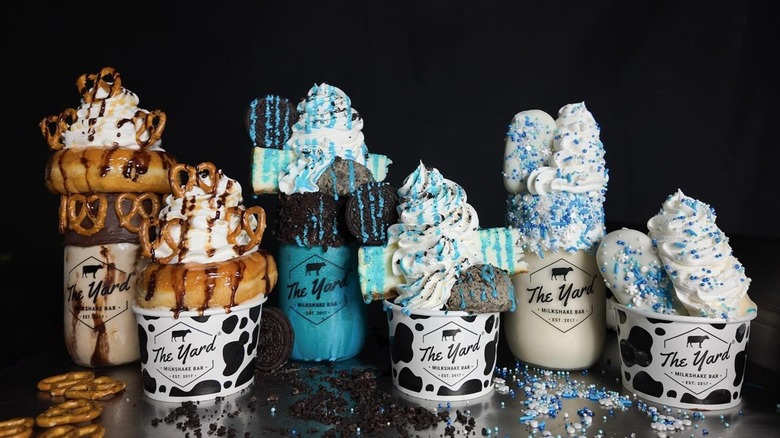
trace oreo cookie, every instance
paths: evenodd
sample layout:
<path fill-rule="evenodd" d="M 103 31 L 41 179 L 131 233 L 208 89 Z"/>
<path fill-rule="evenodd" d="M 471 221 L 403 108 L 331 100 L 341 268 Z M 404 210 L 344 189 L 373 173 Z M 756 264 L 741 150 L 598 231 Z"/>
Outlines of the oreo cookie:
<path fill-rule="evenodd" d="M 365 166 L 352 160 L 335 157 L 334 161 L 326 168 L 316 183 L 317 183 L 320 192 L 336 197 L 347 195 L 366 183 L 374 180 L 370 170 Z"/>
<path fill-rule="evenodd" d="M 398 221 L 397 207 L 399 203 L 399 197 L 396 189 L 386 182 L 369 182 L 359 187 L 347 201 L 345 215 L 346 224 L 349 231 L 356 239 L 364 245 L 384 245 L 387 241 L 387 228 Z"/>
<path fill-rule="evenodd" d="M 279 309 L 275 307 L 263 306 L 259 330 L 259 335 L 257 348 L 256 371 L 267 372 L 276 370 L 286 364 L 290 357 L 292 351 L 294 339 L 294 332 L 287 316 Z"/>
<path fill-rule="evenodd" d="M 291 134 L 291 127 L 298 119 L 298 114 L 296 106 L 283 97 L 272 95 L 257 98 L 251 101 L 245 116 L 245 124 L 253 146 L 258 147 L 282 149 Z"/>

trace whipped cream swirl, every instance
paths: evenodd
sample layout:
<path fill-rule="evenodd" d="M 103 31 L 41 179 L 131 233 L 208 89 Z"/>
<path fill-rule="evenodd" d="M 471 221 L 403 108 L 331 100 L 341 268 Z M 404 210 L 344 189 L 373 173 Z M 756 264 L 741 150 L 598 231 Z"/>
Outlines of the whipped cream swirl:
<path fill-rule="evenodd" d="M 116 95 L 109 95 L 107 91 L 100 88 L 91 103 L 82 98 L 81 103 L 76 112 L 76 116 L 73 122 L 63 134 L 64 147 L 120 147 L 134 149 L 161 150 L 161 140 L 157 140 L 150 145 L 144 146 L 151 136 L 145 121 L 149 111 L 138 107 L 139 99 L 137 95 L 123 87 Z M 138 132 L 142 133 L 137 137 Z"/>
<path fill-rule="evenodd" d="M 339 88 L 324 83 L 319 85 L 315 85 L 309 90 L 307 98 L 300 102 L 297 108 L 299 119 L 292 127 L 292 133 L 286 144 L 286 148 L 296 152 L 297 159 L 289 165 L 285 172 L 280 172 L 279 187 L 280 191 L 286 194 L 316 192 L 319 188 L 316 182 L 337 156 L 366 166 L 368 159 L 368 152 L 362 131 L 363 121 L 358 112 L 352 107 L 350 98 Z"/>
<path fill-rule="evenodd" d="M 563 106 L 559 111 L 553 142 L 554 153 L 548 161 L 548 166 L 542 166 L 532 171 L 528 177 L 527 183 L 528 191 L 534 194 L 542 194 L 564 191 L 572 193 L 582 193 L 605 190 L 608 178 L 604 157 L 605 152 L 599 135 L 600 129 L 592 115 L 586 108 L 583 102 Z"/>
<path fill-rule="evenodd" d="M 401 199 L 399 207 L 399 222 L 390 226 L 388 233 L 388 244 L 399 246 L 392 257 L 393 274 L 405 277 L 406 283 L 399 287 L 400 292 L 394 302 L 406 308 L 436 310 L 441 309 L 449 299 L 452 287 L 460 274 L 471 266 L 482 263 L 478 232 L 479 222 L 477 213 L 467 201 L 466 193 L 461 186 L 443 177 L 437 169 L 426 168 L 421 161 L 416 170 L 406 178 L 398 192 Z"/>
<path fill-rule="evenodd" d="M 242 227 L 242 214 L 245 209 L 242 197 L 242 188 L 238 182 L 225 176 L 220 169 L 215 173 L 202 172 L 198 177 L 202 184 L 189 184 L 181 197 L 174 193 L 167 196 L 159 214 L 161 225 L 169 227 L 171 242 L 162 238 L 163 244 L 154 250 L 154 258 L 164 258 L 176 253 L 169 263 L 200 263 L 219 262 L 257 251 L 258 245 L 246 247 L 252 239 Z M 251 226 L 256 227 L 256 217 L 249 215 Z"/>
<path fill-rule="evenodd" d="M 733 319 L 738 316 L 739 302 L 747 293 L 751 281 L 745 274 L 745 269 L 733 254 L 726 235 L 715 225 L 716 215 L 714 209 L 705 203 L 686 196 L 679 190 L 667 198 L 658 214 L 651 218 L 647 224 L 650 236 L 673 283 L 677 296 L 687 309 L 691 316 L 697 316 L 726 319 Z"/>

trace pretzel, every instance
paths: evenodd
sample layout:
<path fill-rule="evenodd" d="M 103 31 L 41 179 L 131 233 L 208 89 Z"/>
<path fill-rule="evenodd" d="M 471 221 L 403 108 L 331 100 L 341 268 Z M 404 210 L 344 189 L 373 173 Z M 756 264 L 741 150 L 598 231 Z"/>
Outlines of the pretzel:
<path fill-rule="evenodd" d="M 33 433 L 34 420 L 30 417 L 18 417 L 8 420 L 0 421 L 0 437 L 5 438 L 27 438 Z"/>
<path fill-rule="evenodd" d="M 261 243 L 266 226 L 266 218 L 264 209 L 259 206 L 254 206 L 243 210 L 239 207 L 233 207 L 228 210 L 228 221 L 230 216 L 236 214 L 241 216 L 241 224 L 229 233 L 227 237 L 229 243 L 236 245 L 237 239 L 243 230 L 249 236 L 250 240 L 247 244 L 243 245 L 243 249 L 248 249 L 253 248 Z"/>
<path fill-rule="evenodd" d="M 164 222 L 162 226 L 159 225 L 160 221 L 156 219 L 142 222 L 138 235 L 141 248 L 141 254 L 143 257 L 150 258 L 161 263 L 167 263 L 177 256 L 180 250 L 170 230 L 174 226 L 181 226 L 182 220 L 177 218 Z M 161 247 L 165 242 L 172 251 L 169 256 L 160 258 L 155 254 L 157 249 Z M 155 239 L 152 241 L 152 233 L 156 231 Z"/>
<path fill-rule="evenodd" d="M 76 384 L 95 377 L 94 373 L 90 371 L 74 371 L 66 373 L 52 376 L 43 379 L 38 382 L 37 387 L 39 390 L 48 392 L 53 396 L 62 396 L 67 388 Z"/>
<path fill-rule="evenodd" d="M 65 389 L 64 394 L 65 397 L 72 400 L 82 399 L 89 400 L 103 400 L 109 398 L 125 389 L 126 383 L 108 376 L 102 376 L 89 379 L 83 380 Z"/>
<path fill-rule="evenodd" d="M 86 236 L 94 235 L 104 227 L 107 207 L 107 200 L 104 193 L 94 193 L 90 195 L 76 194 L 68 196 L 66 206 L 61 205 L 59 209 L 66 208 L 67 220 L 70 229 L 81 235 Z M 91 227 L 85 228 L 84 219 L 89 218 L 92 223 Z M 61 222 L 60 226 L 61 230 L 64 226 Z M 63 214 L 61 210 L 60 217 L 62 218 Z"/>
<path fill-rule="evenodd" d="M 156 110 L 148 112 L 138 110 L 133 119 L 134 126 L 138 126 L 138 122 L 141 122 L 142 128 L 136 130 L 136 143 L 143 149 L 145 149 L 159 140 L 165 127 L 167 118 L 165 113 L 160 110 Z M 144 135 L 149 135 L 146 140 L 143 139 Z"/>
<path fill-rule="evenodd" d="M 213 194 L 217 187 L 221 173 L 217 171 L 216 166 L 210 162 L 204 162 L 195 167 L 190 166 L 183 163 L 178 163 L 173 166 L 169 173 L 169 182 L 172 190 L 175 197 L 180 198 L 184 197 L 186 193 L 193 189 L 196 185 L 206 193 Z M 187 176 L 187 181 L 183 183 L 182 177 Z"/>
<path fill-rule="evenodd" d="M 90 424 L 82 426 L 76 426 L 69 424 L 51 427 L 47 429 L 42 433 L 38 434 L 36 438 L 76 438 L 80 437 L 91 438 L 102 438 L 105 434 L 105 427 L 100 424 Z"/>
<path fill-rule="evenodd" d="M 86 103 L 91 103 L 96 100 L 100 100 L 114 96 L 122 90 L 122 83 L 120 74 L 113 67 L 105 67 L 96 74 L 83 74 L 77 79 L 76 84 L 79 92 Z M 99 97 L 98 96 L 100 90 L 103 90 L 108 95 Z"/>
<path fill-rule="evenodd" d="M 43 119 L 39 124 L 41 131 L 51 150 L 58 151 L 65 147 L 64 138 L 64 134 L 69 128 L 78 118 L 77 109 L 69 108 L 63 111 L 58 115 L 49 116 Z"/>
<path fill-rule="evenodd" d="M 36 424 L 40 427 L 51 427 L 66 424 L 75 424 L 91 420 L 98 417 L 102 412 L 103 407 L 99 402 L 92 400 L 79 399 L 75 400 L 68 400 L 53 406 L 44 411 L 36 417 Z"/>
<path fill-rule="evenodd" d="M 122 193 L 118 195 L 115 201 L 115 211 L 119 221 L 119 225 L 131 232 L 136 234 L 140 231 L 140 227 L 133 225 L 132 220 L 137 216 L 141 217 L 141 222 L 148 222 L 157 217 L 160 209 L 160 204 L 159 197 L 154 193 L 147 192 L 139 195 L 132 193 Z M 126 199 L 133 201 L 129 211 L 125 212 L 122 205 Z M 151 203 L 148 211 L 144 205 L 145 200 Z"/>

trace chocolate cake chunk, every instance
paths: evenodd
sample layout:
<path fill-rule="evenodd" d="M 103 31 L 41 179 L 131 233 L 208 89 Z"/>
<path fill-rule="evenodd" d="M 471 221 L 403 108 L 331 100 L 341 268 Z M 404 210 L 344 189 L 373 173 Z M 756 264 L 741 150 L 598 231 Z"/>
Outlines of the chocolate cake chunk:
<path fill-rule="evenodd" d="M 384 245 L 387 241 L 387 230 L 391 224 L 398 222 L 398 215 L 397 208 L 399 201 L 398 191 L 387 182 L 369 182 L 359 187 L 350 197 L 347 201 L 345 215 L 347 228 L 356 239 L 364 245 Z"/>
<path fill-rule="evenodd" d="M 266 372 L 275 370 L 283 366 L 289 360 L 292 350 L 294 339 L 294 333 L 288 318 L 280 309 L 274 307 L 264 306 L 262 310 L 259 332 L 259 336 L 257 349 L 256 370 Z"/>
<path fill-rule="evenodd" d="M 500 312 L 508 311 L 514 309 L 514 287 L 507 272 L 488 264 L 470 266 L 466 271 L 462 272 L 451 291 L 450 297 L 446 304 L 447 309 L 477 313 Z"/>
<path fill-rule="evenodd" d="M 347 201 L 346 197 L 337 198 L 318 192 L 298 193 L 288 195 L 280 193 L 278 197 L 277 214 L 277 221 L 275 235 L 279 243 L 290 244 L 307 247 L 321 246 L 332 247 L 340 247 L 352 238 L 347 229 L 344 217 L 344 208 Z"/>
<path fill-rule="evenodd" d="M 298 119 L 296 105 L 281 97 L 272 94 L 252 100 L 245 115 L 245 124 L 250 138 L 254 147 L 260 147 L 282 149 L 289 138 L 291 133 L 291 127 Z"/>
<path fill-rule="evenodd" d="M 374 180 L 370 170 L 365 166 L 352 160 L 344 159 L 340 157 L 336 157 L 329 167 L 327 168 L 317 181 L 320 192 L 336 197 L 343 196 L 353 192 L 357 188 L 366 183 Z"/>

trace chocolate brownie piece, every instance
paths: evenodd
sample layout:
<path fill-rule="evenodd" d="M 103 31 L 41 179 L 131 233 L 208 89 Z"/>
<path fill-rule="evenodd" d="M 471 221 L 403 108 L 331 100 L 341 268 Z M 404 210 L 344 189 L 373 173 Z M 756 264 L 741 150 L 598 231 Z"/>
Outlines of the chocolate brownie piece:
<path fill-rule="evenodd" d="M 514 287 L 507 272 L 489 264 L 470 266 L 466 271 L 462 272 L 451 291 L 450 297 L 446 304 L 446 308 L 450 310 L 465 311 L 475 313 L 502 312 L 511 310 L 514 306 Z"/>
<path fill-rule="evenodd" d="M 278 196 L 275 236 L 280 243 L 287 244 L 294 244 L 306 247 L 322 246 L 331 247 L 340 247 L 352 239 L 347 230 L 344 217 L 344 207 L 347 201 L 346 197 L 337 198 L 318 192 L 310 192 L 308 193 L 297 193 L 289 195 L 281 193 Z"/>

